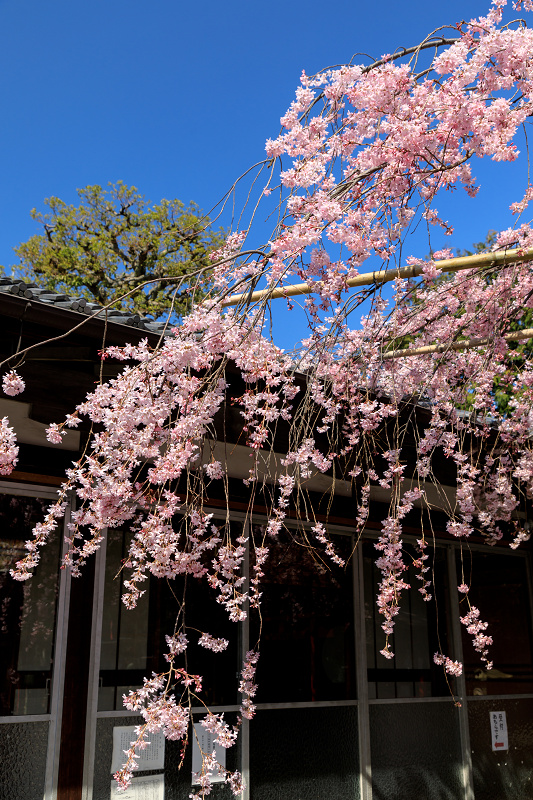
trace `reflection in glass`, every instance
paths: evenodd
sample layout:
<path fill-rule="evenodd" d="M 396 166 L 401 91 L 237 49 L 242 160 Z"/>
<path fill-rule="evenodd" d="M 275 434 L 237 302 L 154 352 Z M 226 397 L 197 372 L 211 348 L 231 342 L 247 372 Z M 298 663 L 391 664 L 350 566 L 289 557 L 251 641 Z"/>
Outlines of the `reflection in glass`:
<path fill-rule="evenodd" d="M 498 552 L 487 554 L 478 553 L 470 554 L 465 550 L 458 557 L 458 573 L 461 582 L 472 585 L 468 595 L 471 605 L 479 608 L 481 620 L 488 622 L 487 634 L 493 637 L 493 643 L 489 649 L 489 657 L 493 662 L 493 669 L 487 670 L 472 646 L 472 638 L 462 626 L 465 675 L 468 694 L 476 696 L 533 693 L 533 670 L 531 624 L 527 573 L 525 558 Z M 469 611 L 465 598 L 460 605 L 461 617 Z"/>
<path fill-rule="evenodd" d="M 122 694 L 141 685 L 143 676 L 149 675 L 147 650 L 149 597 L 143 597 L 131 612 L 127 611 L 120 601 L 123 591 L 123 577 L 120 571 L 122 562 L 126 555 L 130 537 L 121 529 L 109 529 L 107 535 L 104 600 L 102 620 L 102 633 L 100 671 L 99 710 L 111 710 L 122 707 Z"/>
<path fill-rule="evenodd" d="M 26 552 L 24 542 L 31 538 L 32 527 L 44 517 L 49 501 L 44 499 L 0 494 L 0 716 L 39 714 L 48 714 L 49 710 L 57 600 L 59 555 L 59 535 L 41 550 L 41 559 L 32 578 L 22 583 L 13 580 L 8 572 Z"/>
<path fill-rule="evenodd" d="M 372 541 L 363 544 L 366 631 L 369 697 L 381 699 L 408 697 L 446 696 L 450 692 L 442 668 L 434 665 L 433 654 L 441 651 L 451 656 L 447 643 L 451 638 L 448 633 L 446 558 L 444 549 L 427 550 L 429 557 L 428 562 L 434 574 L 434 587 L 429 590 L 433 596 L 431 602 L 424 601 L 418 589 L 420 583 L 413 568 L 409 567 L 403 578 L 411 587 L 402 594 L 399 614 L 395 618 L 394 633 L 390 639 L 395 658 L 390 661 L 379 653 L 385 643 L 385 635 L 381 627 L 383 619 L 377 608 L 376 601 L 382 576 L 374 563 L 379 554 Z M 411 545 L 403 544 L 405 564 L 411 564 L 416 555 Z"/>
<path fill-rule="evenodd" d="M 216 593 L 208 585 L 206 579 L 180 576 L 168 581 L 151 577 L 145 584 L 145 592 L 134 609 L 126 609 L 121 599 L 124 592 L 123 583 L 128 574 L 120 568 L 127 555 L 131 534 L 121 529 L 109 529 L 107 542 L 98 711 L 123 710 L 122 695 L 142 686 L 143 678 L 169 667 L 163 656 L 168 650 L 164 636 L 173 634 L 175 623 L 185 596 L 186 600 L 184 610 L 189 642 L 186 665 L 188 672 L 203 675 L 202 700 L 209 706 L 237 703 L 237 673 L 241 666 L 238 657 L 238 624 L 229 621 L 227 613 L 216 600 Z M 217 654 L 198 646 L 198 639 L 204 631 L 218 638 L 226 638 L 230 643 L 226 651 Z M 233 539 L 241 534 L 242 525 L 231 522 L 231 534 Z M 185 666 L 185 656 L 182 664 L 177 662 L 177 666 Z"/>
<path fill-rule="evenodd" d="M 261 581 L 262 598 L 260 616 L 262 626 L 260 652 L 257 674 L 258 691 L 257 702 L 292 702 L 353 699 L 356 695 L 355 680 L 352 573 L 351 562 L 343 569 L 323 561 L 310 545 L 304 532 L 290 530 L 282 532 L 268 541 L 270 553 L 263 570 L 265 574 Z M 338 555 L 349 560 L 352 546 L 352 537 L 332 536 Z M 252 613 L 250 643 L 254 644 L 259 633 L 259 615 Z M 263 533 L 261 526 L 254 526 L 254 539 L 260 543 Z"/>

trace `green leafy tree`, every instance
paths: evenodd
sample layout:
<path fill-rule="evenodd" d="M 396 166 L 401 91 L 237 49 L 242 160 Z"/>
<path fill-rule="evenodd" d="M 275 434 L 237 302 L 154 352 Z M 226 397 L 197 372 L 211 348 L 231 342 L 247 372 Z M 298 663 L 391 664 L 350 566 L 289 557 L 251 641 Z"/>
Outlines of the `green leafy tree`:
<path fill-rule="evenodd" d="M 170 311 L 174 317 L 182 315 L 190 306 L 194 295 L 196 301 L 202 297 L 210 284 L 210 253 L 221 245 L 224 231 L 210 228 L 210 221 L 193 202 L 186 207 L 180 200 L 163 200 L 157 205 L 152 205 L 134 188 L 119 182 L 105 189 L 97 185 L 78 190 L 80 206 L 67 205 L 57 197 L 46 198 L 47 213 L 32 210 L 32 217 L 43 226 L 44 232 L 34 236 L 14 249 L 21 262 L 15 268 L 18 275 L 57 291 L 72 292 L 103 305 L 113 303 L 113 307 L 157 318 Z"/>
<path fill-rule="evenodd" d="M 490 252 L 496 243 L 497 231 L 490 229 L 487 234 L 484 240 L 480 242 L 476 242 L 472 244 L 470 249 L 457 249 L 456 252 L 458 257 L 462 257 Z"/>

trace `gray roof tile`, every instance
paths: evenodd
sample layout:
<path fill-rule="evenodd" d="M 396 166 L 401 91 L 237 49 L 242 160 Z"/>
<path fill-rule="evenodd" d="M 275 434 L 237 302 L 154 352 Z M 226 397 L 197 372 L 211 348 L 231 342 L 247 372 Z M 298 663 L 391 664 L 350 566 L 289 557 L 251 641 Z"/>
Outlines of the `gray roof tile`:
<path fill-rule="evenodd" d="M 138 328 L 157 333 L 170 333 L 171 327 L 165 322 L 155 321 L 148 317 L 142 317 L 136 313 L 114 309 L 108 309 L 107 313 L 98 303 L 91 302 L 82 297 L 75 297 L 41 287 L 37 283 L 23 281 L 12 276 L 0 276 L 0 292 L 7 293 L 51 306 L 68 309 L 83 314 L 92 315 L 101 310 L 101 313 L 96 316 L 103 318 L 107 317 L 111 322 Z"/>

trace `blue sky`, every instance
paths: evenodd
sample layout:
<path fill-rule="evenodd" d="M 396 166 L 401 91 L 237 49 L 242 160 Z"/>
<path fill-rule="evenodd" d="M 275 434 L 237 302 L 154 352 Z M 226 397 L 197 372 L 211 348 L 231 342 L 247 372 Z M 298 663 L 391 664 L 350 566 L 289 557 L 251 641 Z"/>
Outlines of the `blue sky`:
<path fill-rule="evenodd" d="M 177 197 L 186 202 L 194 199 L 205 211 L 217 202 L 238 175 L 264 156 L 264 141 L 279 132 L 279 119 L 292 99 L 302 68 L 308 73 L 349 60 L 356 51 L 375 56 L 417 43 L 436 26 L 485 13 L 489 2 L 475 0 L 431 5 L 423 0 L 408 3 L 299 0 L 273 0 L 267 3 L 236 0 L 196 3 L 167 0 L 93 0 L 83 3 L 78 0 L 0 0 L 0 93 L 3 116 L 0 132 L 2 164 L 0 190 L 0 264 L 7 266 L 15 262 L 11 248 L 38 230 L 28 212 L 52 194 L 74 204 L 77 187 L 120 180 L 133 185 L 153 201 Z M 509 225 L 508 203 L 522 197 L 527 180 L 522 165 L 482 164 L 474 170 L 488 180 L 476 202 L 459 193 L 447 198 L 444 211 L 457 230 L 451 245 L 461 247 L 483 238 L 489 228 Z M 302 333 L 299 314 L 279 310 L 283 322 L 276 340 L 286 347 Z"/>

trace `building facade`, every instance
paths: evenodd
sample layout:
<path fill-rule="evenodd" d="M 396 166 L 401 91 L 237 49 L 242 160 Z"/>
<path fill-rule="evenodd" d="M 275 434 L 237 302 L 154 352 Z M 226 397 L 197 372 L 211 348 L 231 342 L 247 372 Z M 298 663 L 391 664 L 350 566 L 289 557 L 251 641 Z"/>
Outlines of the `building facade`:
<path fill-rule="evenodd" d="M 337 481 L 335 501 L 327 516 L 328 531 L 350 566 L 333 571 L 318 565 L 306 537 L 310 524 L 295 508 L 264 569 L 262 619 L 250 616 L 239 634 L 220 608 L 218 616 L 205 585 L 189 585 L 189 626 L 200 631 L 213 624 L 231 643 L 222 655 L 191 649 L 188 669 L 204 674 L 204 703 L 233 722 L 238 711 L 237 678 L 245 654 L 261 634 L 256 717 L 243 725 L 237 744 L 226 752 L 226 767 L 242 771 L 247 787 L 242 800 L 424 800 L 498 800 L 533 797 L 533 661 L 531 568 L 529 551 L 472 544 L 466 549 L 445 535 L 437 496 L 433 518 L 436 536 L 430 557 L 436 592 L 432 603 L 424 603 L 418 592 L 410 592 L 396 622 L 392 662 L 379 655 L 384 641 L 375 603 L 378 587 L 375 544 L 387 497 L 376 486 L 369 522 L 361 541 L 355 541 L 350 486 Z M 28 388 L 21 398 L 0 400 L 0 416 L 8 415 L 17 429 L 21 449 L 17 470 L 0 483 L 0 798 L 15 800 L 107 800 L 116 795 L 111 780 L 120 746 L 141 719 L 124 710 L 121 696 L 161 666 L 166 636 L 172 631 L 181 589 L 178 579 L 171 584 L 152 578 L 145 594 L 133 612 L 123 607 L 121 568 L 131 532 L 109 529 L 104 545 L 79 579 L 59 568 L 64 539 L 60 535 L 47 548 L 32 580 L 21 585 L 10 578 L 9 569 L 22 554 L 33 525 L 53 500 L 64 471 L 84 447 L 88 431 L 70 432 L 59 449 L 49 446 L 43 433 L 48 422 L 61 420 L 86 394 L 105 367 L 107 378 L 117 367 L 98 359 L 105 330 L 106 342 L 118 344 L 159 331 L 126 326 L 127 319 L 95 319 L 59 341 L 82 315 L 64 300 L 48 301 L 4 290 L 0 295 L 3 358 L 35 342 L 55 339 L 27 356 L 22 369 Z M 193 790 L 194 740 L 182 758 L 180 742 L 155 743 L 125 797 L 146 800 L 186 800 Z M 248 453 L 227 426 L 231 446 L 224 455 L 229 473 L 230 502 L 213 494 L 204 506 L 232 536 L 258 534 L 266 521 L 268 498 L 259 496 L 251 512 L 242 482 Z M 471 602 L 480 606 L 494 638 L 492 671 L 484 670 L 461 624 L 457 584 L 472 583 Z M 447 680 L 432 657 L 440 650 L 465 663 L 463 676 Z M 327 520 L 321 498 L 323 475 L 308 487 L 316 518 Z M 215 799 L 232 796 L 222 782 L 212 788 Z M 412 526 L 405 537 L 407 554 L 420 532 Z M 196 722 L 206 713 L 201 703 L 191 709 Z M 453 482 L 440 486 L 442 495 L 453 497 Z M 245 578 L 254 566 L 247 556 Z"/>

